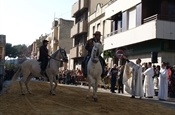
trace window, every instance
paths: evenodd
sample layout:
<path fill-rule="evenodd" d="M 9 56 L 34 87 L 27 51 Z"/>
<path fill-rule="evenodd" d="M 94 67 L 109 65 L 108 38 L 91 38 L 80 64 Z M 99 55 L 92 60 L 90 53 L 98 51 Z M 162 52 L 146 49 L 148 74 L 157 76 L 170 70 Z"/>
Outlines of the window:
<path fill-rule="evenodd" d="M 128 29 L 130 29 L 136 27 L 136 8 L 134 8 L 128 11 Z"/>
<path fill-rule="evenodd" d="M 104 35 L 106 35 L 105 28 L 105 19 L 103 22 L 103 38 L 107 36 Z"/>
<path fill-rule="evenodd" d="M 100 31 L 100 23 L 98 23 L 97 26 L 97 31 Z"/>
<path fill-rule="evenodd" d="M 93 26 L 93 35 L 95 32 L 95 26 Z"/>

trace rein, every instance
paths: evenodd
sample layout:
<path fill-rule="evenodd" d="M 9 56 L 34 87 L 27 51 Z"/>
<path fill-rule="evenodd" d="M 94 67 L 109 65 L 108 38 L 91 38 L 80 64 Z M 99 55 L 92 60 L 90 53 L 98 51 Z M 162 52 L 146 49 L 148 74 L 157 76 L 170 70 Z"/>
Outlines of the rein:
<path fill-rule="evenodd" d="M 51 56 L 48 56 L 51 58 L 49 59 L 53 59 L 57 61 L 61 61 L 62 62 L 64 60 L 59 60 Z"/>

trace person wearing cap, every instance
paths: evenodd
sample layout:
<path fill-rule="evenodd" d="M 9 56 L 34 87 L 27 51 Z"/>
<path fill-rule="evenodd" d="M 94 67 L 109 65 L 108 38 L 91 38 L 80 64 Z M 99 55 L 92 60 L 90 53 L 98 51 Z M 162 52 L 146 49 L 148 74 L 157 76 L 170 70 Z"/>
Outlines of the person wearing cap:
<path fill-rule="evenodd" d="M 93 35 L 94 35 L 94 37 L 88 40 L 85 46 L 85 48 L 88 52 L 87 56 L 85 57 L 82 63 L 82 65 L 84 77 L 87 77 L 87 66 L 86 66 L 90 58 L 91 53 L 93 48 L 93 43 L 96 42 L 102 43 L 101 42 L 100 40 L 101 36 L 101 32 L 100 31 L 96 31 Z M 99 59 L 102 66 L 102 70 L 103 70 L 101 77 L 105 77 L 105 72 L 104 67 L 105 69 L 106 64 L 103 58 L 100 56 Z"/>
<path fill-rule="evenodd" d="M 49 57 L 48 52 L 47 46 L 49 41 L 45 40 L 43 40 L 43 44 L 39 49 L 39 57 L 38 61 L 42 62 L 41 63 L 41 73 L 40 71 L 41 75 L 45 75 L 45 70 L 47 66 L 49 58 L 47 57 Z"/>

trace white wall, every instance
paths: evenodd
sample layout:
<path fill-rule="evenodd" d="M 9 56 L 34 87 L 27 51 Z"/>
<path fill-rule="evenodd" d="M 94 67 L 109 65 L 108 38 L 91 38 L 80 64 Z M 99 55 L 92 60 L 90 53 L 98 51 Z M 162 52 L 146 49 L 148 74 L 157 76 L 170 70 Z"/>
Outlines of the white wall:
<path fill-rule="evenodd" d="M 97 10 L 97 11 L 88 17 L 88 20 L 90 24 L 89 27 L 89 36 L 88 34 L 89 38 L 88 39 L 92 38 L 93 36 L 93 27 L 95 27 L 95 31 L 97 31 L 97 25 L 100 24 L 98 31 L 100 31 L 103 36 L 102 35 L 102 40 L 105 36 L 106 38 L 107 33 L 110 33 L 111 27 L 111 21 L 109 20 L 105 20 L 105 18 L 104 16 L 100 18 L 99 17 L 100 16 L 105 12 L 105 10 L 106 6 L 103 6 L 102 9 L 99 5 L 96 10 Z M 105 21 L 105 27 L 104 29 L 104 24 L 103 24 L 104 22 Z M 96 20 L 98 18 L 100 19 Z M 97 21 L 94 21 L 95 20 Z M 92 22 L 94 23 L 91 23 Z"/>
<path fill-rule="evenodd" d="M 154 20 L 154 21 L 149 22 L 142 25 L 138 27 L 128 30 L 124 32 L 119 33 L 112 36 L 108 37 L 104 39 L 104 50 L 112 49 L 115 48 L 120 47 L 137 43 L 149 40 L 158 38 L 169 39 L 175 40 L 175 22 L 162 21 L 158 20 Z"/>
<path fill-rule="evenodd" d="M 74 61 L 75 60 L 71 59 L 69 61 L 69 67 L 68 65 L 70 71 L 71 70 L 72 70 L 74 65 Z"/>
<path fill-rule="evenodd" d="M 133 7 L 142 2 L 140 1 L 142 0 L 118 0 L 116 1 L 112 4 L 108 6 L 105 10 L 105 17 L 106 19 L 121 11 L 124 11 Z"/>
<path fill-rule="evenodd" d="M 114 48 L 123 46 L 132 44 L 144 41 L 151 39 L 157 38 L 156 37 L 156 22 L 154 21 L 147 23 L 141 26 L 128 30 L 124 32 L 119 33 L 112 36 L 110 36 L 104 39 L 104 50 L 112 49 Z"/>

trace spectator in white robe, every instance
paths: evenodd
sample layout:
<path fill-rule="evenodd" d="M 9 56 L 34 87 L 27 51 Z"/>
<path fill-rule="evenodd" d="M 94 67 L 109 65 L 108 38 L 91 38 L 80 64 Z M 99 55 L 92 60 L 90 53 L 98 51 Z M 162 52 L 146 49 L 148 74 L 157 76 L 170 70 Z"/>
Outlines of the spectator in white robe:
<path fill-rule="evenodd" d="M 147 98 L 153 98 L 153 97 L 155 94 L 154 89 L 153 78 L 154 74 L 154 70 L 152 66 L 152 64 L 150 61 L 148 64 L 148 69 L 147 69 L 142 73 L 146 76 L 145 77 L 143 88 L 144 93 L 146 97 Z"/>
<path fill-rule="evenodd" d="M 165 101 L 166 99 L 167 101 L 168 95 L 168 71 L 167 71 L 165 62 L 164 61 L 161 65 L 161 68 L 159 76 L 159 89 L 158 96 L 159 100 Z"/>
<path fill-rule="evenodd" d="M 127 56 L 123 56 L 124 59 L 126 59 L 126 61 L 123 77 L 123 83 L 125 86 L 125 91 L 130 94 L 132 95 L 131 98 L 135 98 L 135 96 L 139 96 L 141 99 L 143 96 L 143 92 L 142 77 L 142 66 L 140 65 L 141 61 L 141 60 L 139 57 L 136 61 L 136 64 L 130 61 L 125 57 Z"/>

